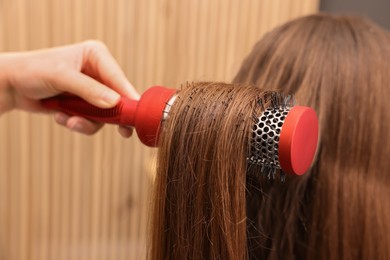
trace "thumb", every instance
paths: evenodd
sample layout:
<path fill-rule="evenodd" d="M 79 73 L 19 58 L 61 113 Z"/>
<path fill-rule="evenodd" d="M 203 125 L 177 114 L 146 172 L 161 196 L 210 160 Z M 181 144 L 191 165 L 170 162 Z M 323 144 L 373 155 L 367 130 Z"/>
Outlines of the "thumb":
<path fill-rule="evenodd" d="M 68 92 L 72 94 L 76 95 L 82 98 L 88 102 L 98 107 L 103 108 L 109 108 L 114 106 L 118 103 L 120 99 L 120 95 L 112 89 L 99 82 L 92 78 L 80 72 L 73 71 L 67 73 L 60 77 L 56 77 L 55 82 L 53 82 L 53 86 L 55 86 L 58 91 L 64 92 Z"/>

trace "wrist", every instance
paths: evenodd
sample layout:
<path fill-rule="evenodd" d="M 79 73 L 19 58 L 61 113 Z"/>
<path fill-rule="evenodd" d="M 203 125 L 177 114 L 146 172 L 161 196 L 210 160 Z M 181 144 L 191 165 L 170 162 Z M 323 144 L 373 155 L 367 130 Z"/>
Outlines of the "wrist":
<path fill-rule="evenodd" d="M 13 92 L 12 79 L 15 68 L 15 62 L 17 54 L 9 53 L 0 54 L 0 114 L 5 112 L 14 108 L 14 96 Z"/>
<path fill-rule="evenodd" d="M 17 54 L 9 53 L 2 53 L 4 54 L 0 54 L 0 87 L 4 90 L 12 87 L 12 78 L 13 72 L 15 69 L 15 62 Z"/>

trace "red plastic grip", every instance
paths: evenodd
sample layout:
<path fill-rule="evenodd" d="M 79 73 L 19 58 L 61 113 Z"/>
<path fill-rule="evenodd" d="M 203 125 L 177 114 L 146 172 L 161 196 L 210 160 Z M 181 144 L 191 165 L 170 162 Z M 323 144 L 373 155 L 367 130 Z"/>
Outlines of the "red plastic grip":
<path fill-rule="evenodd" d="M 74 116 L 79 116 L 87 118 L 94 121 L 113 124 L 123 125 L 134 126 L 134 118 L 138 101 L 125 98 L 122 97 L 119 103 L 115 107 L 107 109 L 103 109 L 95 106 L 87 102 L 80 97 L 66 94 L 62 94 L 54 97 L 42 100 L 42 104 L 48 109 L 61 111 L 67 114 Z"/>
<path fill-rule="evenodd" d="M 47 108 L 53 110 L 61 111 L 69 115 L 82 117 L 99 122 L 135 127 L 139 138 L 145 145 L 154 147 L 157 146 L 161 120 L 163 115 L 164 110 L 169 100 L 177 90 L 159 86 L 148 88 L 141 97 L 139 101 L 125 98 L 121 98 L 120 102 L 113 108 L 105 109 L 99 108 L 91 104 L 79 97 L 72 95 L 64 94 L 42 100 L 42 104 Z"/>

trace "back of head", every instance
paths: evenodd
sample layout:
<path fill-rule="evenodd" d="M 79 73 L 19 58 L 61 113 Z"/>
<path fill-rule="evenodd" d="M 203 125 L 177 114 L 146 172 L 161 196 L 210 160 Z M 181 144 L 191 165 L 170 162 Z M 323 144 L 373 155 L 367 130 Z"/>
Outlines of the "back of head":
<path fill-rule="evenodd" d="M 389 33 L 365 18 L 350 16 L 333 16 L 320 14 L 300 18 L 285 24 L 269 33 L 257 44 L 244 62 L 233 82 L 239 83 L 254 84 L 261 86 L 268 86 L 281 92 L 295 94 L 299 104 L 313 107 L 318 112 L 320 128 L 320 141 L 316 160 L 310 172 L 300 179 L 288 179 L 286 184 L 263 183 L 255 180 L 249 189 L 262 191 L 263 195 L 248 197 L 248 210 L 252 219 L 248 228 L 249 255 L 254 258 L 259 257 L 274 259 L 286 258 L 291 259 L 390 259 L 390 224 L 387 220 L 390 216 L 390 160 L 386 158 L 390 152 L 390 113 L 387 106 L 390 95 L 390 40 Z"/>

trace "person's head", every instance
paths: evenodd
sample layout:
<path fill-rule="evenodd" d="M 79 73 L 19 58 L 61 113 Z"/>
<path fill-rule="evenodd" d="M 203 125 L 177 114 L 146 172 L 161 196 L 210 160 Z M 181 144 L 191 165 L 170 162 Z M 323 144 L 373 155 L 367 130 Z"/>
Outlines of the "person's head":
<path fill-rule="evenodd" d="M 255 226 L 251 231 L 264 239 L 249 239 L 252 249 L 257 248 L 254 254 L 275 259 L 283 258 L 332 259 L 390 259 L 390 170 L 390 161 L 387 157 L 390 153 L 390 110 L 388 106 L 390 95 L 390 37 L 388 32 L 367 19 L 355 16 L 335 16 L 320 14 L 300 18 L 287 23 L 270 32 L 259 41 L 244 62 L 233 82 L 266 86 L 283 93 L 291 93 L 295 94 L 299 104 L 313 107 L 318 113 L 320 128 L 320 138 L 316 161 L 305 177 L 288 180 L 286 184 L 278 185 L 267 185 L 260 187 L 267 192 L 252 209 L 257 211 Z"/>
<path fill-rule="evenodd" d="M 234 81 L 239 85 L 206 84 L 194 85 L 182 91 L 172 107 L 160 141 L 152 230 L 151 259 L 390 259 L 390 172 L 390 160 L 386 158 L 390 152 L 390 114 L 387 106 L 390 90 L 390 39 L 387 32 L 366 19 L 357 17 L 313 15 L 291 21 L 275 29 L 258 42 L 243 64 Z M 301 177 L 288 177 L 285 183 L 264 179 L 256 168 L 248 166 L 246 162 L 252 115 L 260 112 L 256 103 L 259 93 L 252 87 L 244 87 L 240 84 L 295 94 L 299 104 L 313 107 L 317 111 L 320 125 L 320 139 L 316 159 L 310 171 Z"/>

